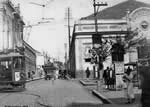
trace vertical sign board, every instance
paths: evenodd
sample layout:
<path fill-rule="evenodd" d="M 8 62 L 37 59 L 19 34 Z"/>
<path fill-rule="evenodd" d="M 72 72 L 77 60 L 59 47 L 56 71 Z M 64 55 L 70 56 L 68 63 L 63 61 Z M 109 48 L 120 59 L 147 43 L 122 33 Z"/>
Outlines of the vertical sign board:
<path fill-rule="evenodd" d="M 19 81 L 20 79 L 20 72 L 15 72 L 15 81 Z"/>
<path fill-rule="evenodd" d="M 123 82 L 122 77 L 124 73 L 124 62 L 114 62 L 115 73 L 116 79 L 116 89 L 121 89 L 123 85 Z"/>

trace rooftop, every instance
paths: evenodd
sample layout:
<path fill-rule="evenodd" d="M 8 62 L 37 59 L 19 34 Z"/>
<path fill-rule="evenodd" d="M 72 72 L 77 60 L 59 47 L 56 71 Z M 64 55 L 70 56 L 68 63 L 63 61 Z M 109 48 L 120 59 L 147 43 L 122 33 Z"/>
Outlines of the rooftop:
<path fill-rule="evenodd" d="M 102 9 L 104 10 L 98 12 L 97 15 L 97 19 L 121 19 L 126 16 L 127 12 L 128 9 L 130 12 L 131 12 L 138 8 L 143 7 L 150 7 L 150 4 L 148 4 L 134 0 L 129 0 L 125 1 L 111 7 L 109 7 L 105 9 Z M 84 17 L 81 18 L 81 20 L 94 20 L 94 14 L 91 14 L 91 15 Z"/>

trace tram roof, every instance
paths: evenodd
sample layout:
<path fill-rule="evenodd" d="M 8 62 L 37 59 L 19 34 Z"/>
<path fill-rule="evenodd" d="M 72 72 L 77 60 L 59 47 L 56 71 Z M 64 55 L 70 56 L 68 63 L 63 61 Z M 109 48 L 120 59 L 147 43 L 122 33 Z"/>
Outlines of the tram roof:
<path fill-rule="evenodd" d="M 134 11 L 134 10 L 139 8 L 142 7 L 150 7 L 150 4 L 144 3 L 139 1 L 133 0 L 128 0 L 124 2 L 122 2 L 120 3 L 111 7 L 109 7 L 105 9 L 102 9 L 104 10 L 98 12 L 97 15 L 97 19 L 121 19 L 125 17 L 127 13 L 127 9 L 128 11 L 129 9 L 130 13 Z M 81 20 L 94 20 L 94 14 L 92 14 L 85 17 L 82 17 Z"/>
<path fill-rule="evenodd" d="M 19 57 L 24 56 L 18 53 L 10 53 L 8 54 L 4 54 L 0 55 L 0 59 L 4 58 L 15 57 Z"/>

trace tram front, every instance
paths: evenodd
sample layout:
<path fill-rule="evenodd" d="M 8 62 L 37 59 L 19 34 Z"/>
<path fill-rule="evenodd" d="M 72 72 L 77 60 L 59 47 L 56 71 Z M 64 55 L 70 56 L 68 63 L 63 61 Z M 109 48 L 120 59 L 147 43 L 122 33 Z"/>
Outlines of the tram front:
<path fill-rule="evenodd" d="M 1 90 L 5 90 L 12 89 L 10 90 L 19 89 L 24 89 L 25 87 L 26 78 L 25 71 L 25 66 L 24 57 L 23 55 L 15 54 L 3 54 L 5 55 L 0 55 L 0 88 Z"/>

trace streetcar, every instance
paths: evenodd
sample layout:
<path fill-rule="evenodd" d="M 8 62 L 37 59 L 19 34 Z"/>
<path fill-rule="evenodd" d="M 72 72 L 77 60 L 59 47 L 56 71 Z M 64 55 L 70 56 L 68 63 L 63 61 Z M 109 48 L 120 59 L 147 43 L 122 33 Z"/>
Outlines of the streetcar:
<path fill-rule="evenodd" d="M 0 57 L 0 91 L 3 90 L 1 91 L 6 90 L 4 91 L 9 90 L 16 90 L 14 89 L 18 90 L 18 89 L 20 90 L 25 89 L 26 76 L 25 69 L 25 56 L 20 54 L 21 53 L 10 53 L 6 54 L 1 54 Z"/>
<path fill-rule="evenodd" d="M 45 80 L 51 80 L 52 78 L 56 78 L 55 74 L 56 74 L 57 67 L 52 63 L 49 62 L 49 63 L 42 66 L 43 70 L 44 68 L 45 76 Z"/>

